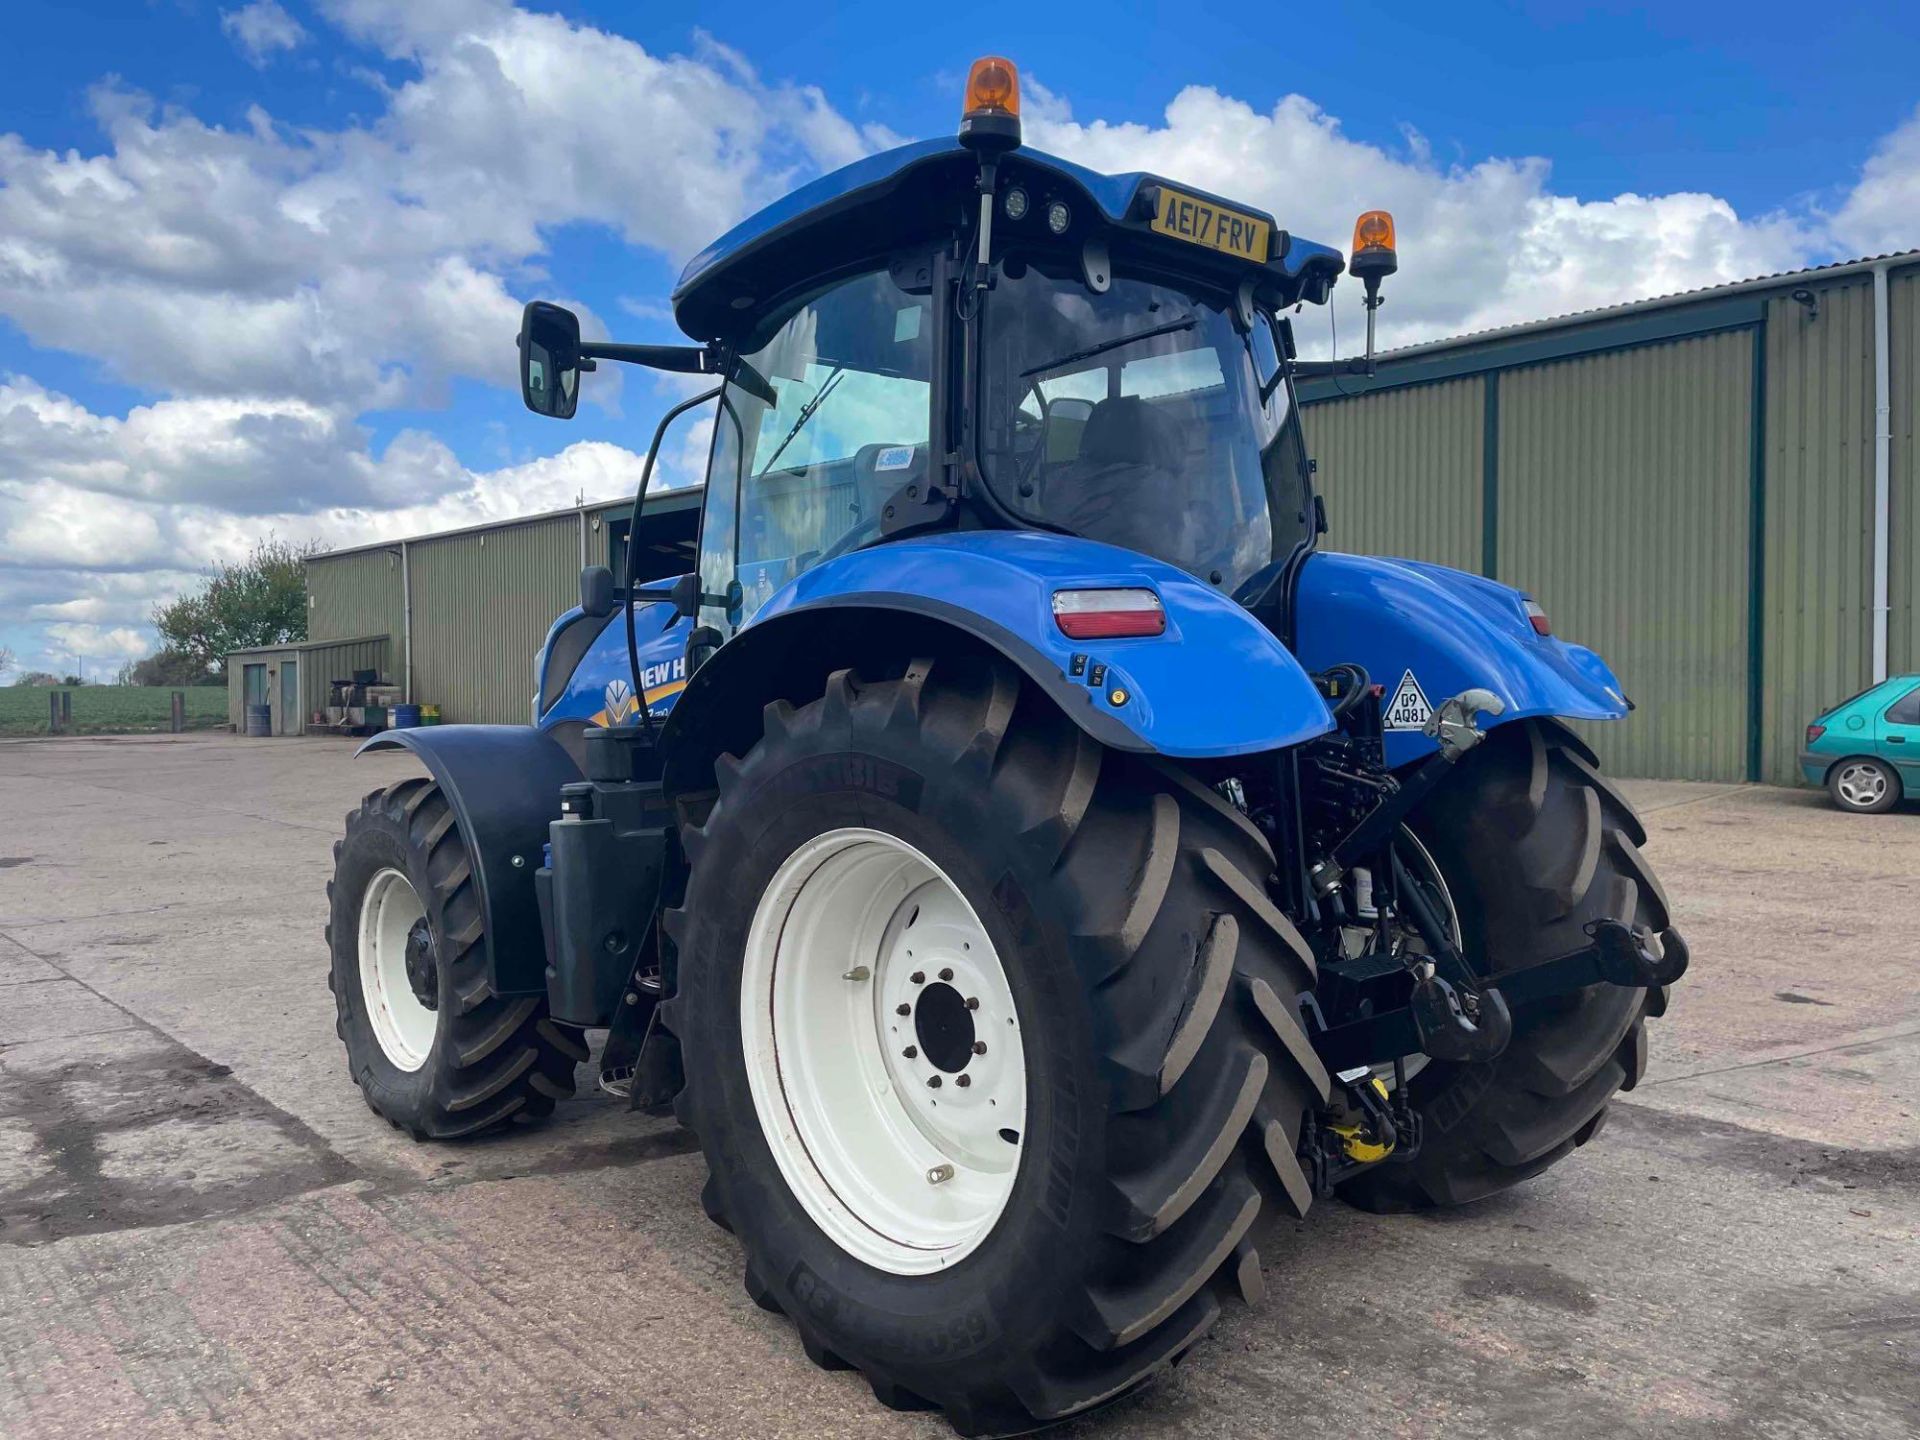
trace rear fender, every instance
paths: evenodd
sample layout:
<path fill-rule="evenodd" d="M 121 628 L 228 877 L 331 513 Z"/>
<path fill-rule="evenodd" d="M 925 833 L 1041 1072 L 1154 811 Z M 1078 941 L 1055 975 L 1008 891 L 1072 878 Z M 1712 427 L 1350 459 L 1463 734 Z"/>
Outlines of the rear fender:
<path fill-rule="evenodd" d="M 561 786 L 584 778 L 564 749 L 552 737 L 531 728 L 499 725 L 448 725 L 382 732 L 359 750 L 406 749 L 420 758 L 447 797 L 471 857 L 483 916 L 486 966 L 497 994 L 546 995 L 546 952 L 534 882 L 551 821 L 558 818 Z"/>
<path fill-rule="evenodd" d="M 1311 671 L 1344 662 L 1360 663 L 1383 689 L 1382 704 L 1387 711 L 1409 676 L 1427 708 L 1474 686 L 1492 691 L 1506 707 L 1497 720 L 1485 716 L 1481 727 L 1531 717 L 1596 720 L 1621 719 L 1631 708 L 1613 671 L 1593 650 L 1533 631 L 1522 591 L 1465 572 L 1423 562 L 1320 552 L 1303 565 L 1296 595 L 1297 655 Z M 1438 746 L 1415 726 L 1390 726 L 1385 733 L 1386 761 L 1395 768 L 1433 753 Z"/>
<path fill-rule="evenodd" d="M 860 664 L 863 647 L 878 656 L 888 637 L 912 630 L 957 636 L 1009 659 L 1090 736 L 1111 749 L 1184 758 L 1222 757 L 1261 752 L 1303 742 L 1333 728 L 1326 705 L 1292 654 L 1242 606 L 1184 572 L 1134 552 L 1081 539 L 1039 532 L 971 531 L 904 540 L 853 552 L 806 571 L 765 600 L 737 634 L 691 678 L 665 729 L 671 789 L 692 783 L 683 755 L 719 744 L 732 712 L 750 707 L 753 737 L 758 736 L 759 708 L 746 697 L 790 698 L 802 679 L 815 680 L 831 667 Z M 1167 631 L 1161 636 L 1098 641 L 1068 639 L 1052 614 L 1052 594 L 1062 588 L 1143 587 L 1156 591 L 1167 614 Z"/>

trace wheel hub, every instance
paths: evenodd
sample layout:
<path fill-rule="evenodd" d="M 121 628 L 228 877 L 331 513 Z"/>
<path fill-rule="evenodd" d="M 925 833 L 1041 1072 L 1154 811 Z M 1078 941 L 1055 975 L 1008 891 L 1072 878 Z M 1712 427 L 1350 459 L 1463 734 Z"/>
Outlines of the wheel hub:
<path fill-rule="evenodd" d="M 921 1051 L 932 1066 L 947 1074 L 962 1073 L 972 1059 L 976 1032 L 972 1011 L 958 990 L 945 982 L 935 981 L 924 988 L 913 1010 L 914 1028 Z"/>
<path fill-rule="evenodd" d="M 1870 805 L 1881 799 L 1885 791 L 1885 779 L 1876 767 L 1855 764 L 1844 768 L 1837 782 L 1837 787 L 1848 802 L 1858 806 Z"/>
<path fill-rule="evenodd" d="M 439 990 L 437 963 L 430 928 L 423 915 L 408 930 L 404 954 L 406 977 L 415 999 L 428 1011 L 437 1011 Z"/>

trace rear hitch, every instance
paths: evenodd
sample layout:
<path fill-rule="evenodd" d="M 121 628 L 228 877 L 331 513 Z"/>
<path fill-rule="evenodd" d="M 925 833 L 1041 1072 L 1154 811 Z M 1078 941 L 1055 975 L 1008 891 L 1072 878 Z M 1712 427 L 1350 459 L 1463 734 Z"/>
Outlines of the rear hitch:
<path fill-rule="evenodd" d="M 1593 943 L 1584 948 L 1500 974 L 1495 980 L 1476 986 L 1457 985 L 1440 978 L 1429 961 L 1419 963 L 1407 1004 L 1319 1030 L 1313 1037 L 1314 1048 L 1328 1068 L 1336 1072 L 1385 1063 L 1415 1053 L 1462 1063 L 1486 1063 L 1499 1055 L 1511 1039 L 1513 1007 L 1603 984 L 1656 991 L 1678 980 L 1687 970 L 1691 952 L 1678 931 L 1669 927 L 1656 938 L 1649 930 L 1604 917 L 1584 926 Z"/>

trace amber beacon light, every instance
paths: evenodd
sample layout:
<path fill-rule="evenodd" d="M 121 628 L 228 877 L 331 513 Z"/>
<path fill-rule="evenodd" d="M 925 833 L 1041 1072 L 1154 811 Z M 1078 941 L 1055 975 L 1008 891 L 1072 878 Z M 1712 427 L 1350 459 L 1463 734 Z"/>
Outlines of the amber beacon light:
<path fill-rule="evenodd" d="M 1011 61 L 999 56 L 988 56 L 975 61 L 968 75 L 959 134 L 962 141 L 976 148 L 1003 149 L 1018 145 L 1020 141 L 1020 102 L 1017 70 Z"/>

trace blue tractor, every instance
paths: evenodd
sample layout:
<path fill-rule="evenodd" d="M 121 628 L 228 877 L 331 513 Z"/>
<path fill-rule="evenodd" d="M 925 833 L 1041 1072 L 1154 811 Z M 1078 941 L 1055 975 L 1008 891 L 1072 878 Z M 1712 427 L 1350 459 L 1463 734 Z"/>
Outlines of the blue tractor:
<path fill-rule="evenodd" d="M 1348 260 L 1251 208 L 1151 174 L 1103 175 L 1022 147 L 1014 67 L 992 58 L 973 67 L 959 136 L 880 153 L 812 183 L 738 226 L 689 263 L 672 300 L 690 347 L 586 342 L 568 310 L 530 304 L 519 341 L 526 404 L 567 419 L 596 363 L 618 361 L 707 376 L 712 431 L 695 574 L 643 585 L 593 566 L 538 657 L 534 724 L 395 731 L 430 773 L 369 795 L 337 848 L 329 932 L 340 1035 L 370 1107 L 417 1138 L 465 1136 L 545 1114 L 570 1093 L 596 1030 L 601 1088 L 690 1126 L 706 1156 L 705 1210 L 739 1239 L 751 1296 L 790 1318 L 814 1361 L 863 1371 L 885 1404 L 940 1409 L 967 1434 L 1029 1429 L 1121 1396 L 1184 1355 L 1230 1302 L 1262 1293 L 1261 1228 L 1333 1194 L 1378 1212 L 1466 1203 L 1538 1174 L 1599 1132 L 1611 1097 L 1643 1074 L 1645 1029 L 1687 963 L 1633 812 L 1565 721 L 1618 719 L 1630 708 L 1601 659 L 1557 638 L 1524 593 L 1434 565 L 1329 553 L 1294 384 L 1304 373 L 1287 316 L 1353 271 L 1373 302 L 1395 262 L 1390 218 L 1364 215 Z"/>

